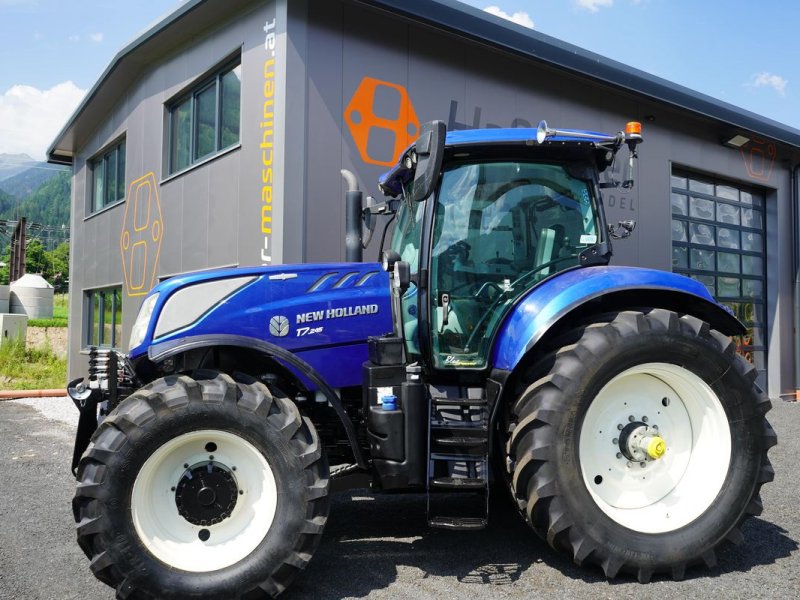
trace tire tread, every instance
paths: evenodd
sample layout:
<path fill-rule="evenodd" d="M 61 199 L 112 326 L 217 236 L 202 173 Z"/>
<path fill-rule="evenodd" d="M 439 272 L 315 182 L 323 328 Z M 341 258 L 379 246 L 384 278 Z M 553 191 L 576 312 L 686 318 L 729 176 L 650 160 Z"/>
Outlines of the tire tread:
<path fill-rule="evenodd" d="M 612 579 L 623 573 L 631 573 L 642 583 L 648 582 L 655 573 L 666 573 L 676 580 L 683 579 L 687 568 L 700 563 L 711 569 L 716 565 L 716 545 L 697 556 L 676 563 L 656 565 L 636 563 L 594 541 L 570 519 L 562 504 L 557 478 L 557 425 L 571 404 L 565 396 L 566 383 L 580 372 L 600 349 L 612 346 L 620 339 L 650 331 L 663 332 L 695 338 L 712 345 L 729 358 L 742 379 L 752 386 L 756 413 L 763 423 L 761 468 L 746 509 L 725 537 L 725 541 L 736 544 L 742 541 L 741 525 L 747 517 L 761 514 L 762 507 L 759 493 L 762 484 L 773 480 L 774 472 L 766 452 L 778 441 L 765 416 L 772 404 L 756 384 L 757 370 L 737 354 L 733 340 L 714 330 L 705 322 L 695 317 L 661 309 L 645 309 L 640 311 L 625 311 L 598 316 L 596 322 L 577 326 L 573 331 L 562 333 L 557 342 L 568 342 L 560 347 L 552 347 L 535 365 L 529 365 L 526 373 L 517 383 L 517 396 L 508 409 L 508 421 L 505 447 L 508 480 L 517 505 L 528 524 L 555 549 L 567 553 L 577 565 L 593 564 L 600 567 L 607 578 Z M 548 371 L 542 372 L 542 364 L 547 366 Z"/>
<path fill-rule="evenodd" d="M 73 509 L 79 545 L 90 560 L 91 569 L 97 578 L 116 589 L 118 598 L 151 598 L 149 594 L 134 583 L 135 579 L 114 563 L 107 551 L 108 542 L 103 535 L 106 526 L 104 485 L 107 468 L 132 435 L 154 418 L 162 417 L 188 405 L 188 410 L 202 409 L 202 403 L 237 403 L 238 408 L 260 417 L 289 442 L 289 446 L 304 470 L 309 484 L 305 489 L 306 505 L 305 520 L 286 559 L 251 589 L 243 591 L 239 597 L 251 599 L 272 598 L 280 594 L 299 571 L 305 568 L 319 542 L 327 520 L 329 479 L 327 462 L 319 439 L 310 420 L 303 418 L 294 402 L 284 398 L 274 398 L 265 385 L 247 376 L 236 374 L 235 378 L 227 374 L 209 370 L 198 370 L 190 377 L 186 375 L 168 377 L 154 381 L 129 397 L 99 426 L 78 466 L 77 475 L 78 483 L 73 501 Z"/>

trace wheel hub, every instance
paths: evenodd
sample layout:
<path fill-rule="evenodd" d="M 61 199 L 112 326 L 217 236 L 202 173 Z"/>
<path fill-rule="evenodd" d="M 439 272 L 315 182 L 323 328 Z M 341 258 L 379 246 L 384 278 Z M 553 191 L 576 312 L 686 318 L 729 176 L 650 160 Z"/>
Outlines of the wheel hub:
<path fill-rule="evenodd" d="M 180 515 L 189 522 L 195 525 L 206 526 L 213 525 L 222 521 L 230 516 L 236 504 L 238 494 L 236 481 L 231 471 L 221 464 L 208 461 L 187 468 L 175 489 L 175 501 Z"/>
<path fill-rule="evenodd" d="M 650 426 L 644 421 L 633 421 L 621 429 L 617 442 L 621 453 L 628 461 L 643 462 L 657 460 L 663 456 L 667 449 L 666 443 L 659 433 L 657 426 Z"/>

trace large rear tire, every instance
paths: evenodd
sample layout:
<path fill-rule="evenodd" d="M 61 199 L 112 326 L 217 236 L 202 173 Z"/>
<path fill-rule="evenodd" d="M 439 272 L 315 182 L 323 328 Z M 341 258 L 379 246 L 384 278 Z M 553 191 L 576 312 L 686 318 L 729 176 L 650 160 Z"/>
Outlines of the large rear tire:
<path fill-rule="evenodd" d="M 307 564 L 319 542 L 328 514 L 328 466 L 313 426 L 288 399 L 274 398 L 262 383 L 203 370 L 192 375 L 158 379 L 130 396 L 100 425 L 78 468 L 78 485 L 73 504 L 79 544 L 90 559 L 93 572 L 102 581 L 115 588 L 119 598 L 172 599 L 193 597 L 216 598 L 264 598 L 277 596 Z"/>
<path fill-rule="evenodd" d="M 716 548 L 725 541 L 740 542 L 742 520 L 762 511 L 758 490 L 775 475 L 766 453 L 777 440 L 764 415 L 772 405 L 755 383 L 756 369 L 736 354 L 733 341 L 695 318 L 659 309 L 618 313 L 567 334 L 565 346 L 548 355 L 529 371 L 529 384 L 510 410 L 506 451 L 511 490 L 525 519 L 552 547 L 569 555 L 578 564 L 598 564 L 609 579 L 624 571 L 645 582 L 660 571 L 681 579 L 687 567 L 697 564 L 716 565 Z"/>

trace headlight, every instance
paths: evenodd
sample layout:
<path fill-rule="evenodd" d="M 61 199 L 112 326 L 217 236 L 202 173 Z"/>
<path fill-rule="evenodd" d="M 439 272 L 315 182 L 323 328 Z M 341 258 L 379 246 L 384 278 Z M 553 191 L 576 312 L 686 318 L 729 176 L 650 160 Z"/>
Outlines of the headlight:
<path fill-rule="evenodd" d="M 129 351 L 139 346 L 144 340 L 150 320 L 160 293 L 156 293 L 146 298 L 141 307 L 131 331 L 129 347 Z"/>

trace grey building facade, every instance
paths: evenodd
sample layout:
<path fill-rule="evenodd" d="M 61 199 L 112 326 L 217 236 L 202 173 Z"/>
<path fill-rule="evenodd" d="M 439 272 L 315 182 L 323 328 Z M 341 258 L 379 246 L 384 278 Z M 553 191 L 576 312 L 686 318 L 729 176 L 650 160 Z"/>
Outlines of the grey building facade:
<path fill-rule="evenodd" d="M 175 274 L 219 266 L 338 261 L 344 258 L 344 186 L 339 169 L 356 172 L 362 190 L 377 194 L 376 182 L 427 119 L 444 119 L 450 128 L 534 126 L 543 118 L 552 126 L 617 131 L 630 119 L 644 123 L 638 184 L 633 190 L 606 190 L 605 203 L 610 222 L 634 218 L 639 225 L 630 239 L 615 243 L 613 263 L 674 270 L 700 279 L 750 327 L 739 348 L 757 367 L 771 397 L 796 393 L 797 342 L 794 331 L 797 177 L 795 167 L 800 161 L 800 132 L 450 0 L 228 0 L 192 0 L 119 52 L 49 149 L 49 160 L 73 166 L 71 286 L 70 297 L 70 377 L 80 376 L 85 370 L 84 349 L 92 342 L 126 349 L 130 330 L 144 295 L 160 280 Z M 378 259 L 377 239 L 365 252 L 365 259 Z"/>

